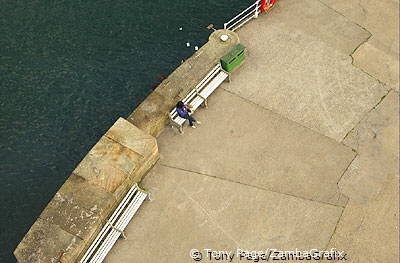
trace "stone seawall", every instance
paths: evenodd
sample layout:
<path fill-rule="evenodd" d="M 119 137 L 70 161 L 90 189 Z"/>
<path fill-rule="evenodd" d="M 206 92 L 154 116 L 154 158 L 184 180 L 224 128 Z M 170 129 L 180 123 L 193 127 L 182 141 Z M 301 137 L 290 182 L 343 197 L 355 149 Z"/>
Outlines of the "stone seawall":
<path fill-rule="evenodd" d="M 27 263 L 38 262 L 76 262 L 82 254 L 90 245 L 112 212 L 128 190 L 134 183 L 139 182 L 145 173 L 149 171 L 159 158 L 158 148 L 155 138 L 145 133 L 124 119 L 120 117 L 117 121 L 88 153 L 55 195 L 36 221 L 18 246 L 14 253 L 18 261 Z"/>
<path fill-rule="evenodd" d="M 14 252 L 18 262 L 22 263 L 43 262 L 78 262 L 97 235 L 113 211 L 131 186 L 135 183 L 139 183 L 145 174 L 152 168 L 159 158 L 157 143 L 155 138 L 169 123 L 168 113 L 175 106 L 176 102 L 182 99 L 199 83 L 226 52 L 239 42 L 238 34 L 225 30 L 218 30 L 211 34 L 208 42 L 178 68 L 153 91 L 134 111 L 127 119 L 119 118 L 115 123 L 83 159 L 53 198 L 27 233 Z M 224 42 L 219 39 L 222 34 L 229 34 L 229 39 Z"/>

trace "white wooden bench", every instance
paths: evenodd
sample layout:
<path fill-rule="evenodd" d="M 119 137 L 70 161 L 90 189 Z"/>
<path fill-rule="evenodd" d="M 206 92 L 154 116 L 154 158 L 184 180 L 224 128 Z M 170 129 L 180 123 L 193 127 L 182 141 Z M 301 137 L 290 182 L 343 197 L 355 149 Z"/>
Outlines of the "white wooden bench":
<path fill-rule="evenodd" d="M 197 110 L 200 105 L 204 104 L 205 107 L 208 107 L 207 100 L 210 95 L 218 88 L 224 80 L 228 78 L 230 82 L 230 74 L 223 70 L 219 62 L 207 75 L 182 101 L 185 104 L 190 106 L 192 113 Z M 178 127 L 180 133 L 184 132 L 183 131 L 183 124 L 185 123 L 186 119 L 179 116 L 177 112 L 175 107 L 169 114 L 172 126 Z"/>
<path fill-rule="evenodd" d="M 123 231 L 138 209 L 148 195 L 148 193 L 140 188 L 136 183 L 128 192 L 115 211 L 108 220 L 96 238 L 83 257 L 80 261 L 80 263 L 98 263 L 102 262 L 117 240 L 121 235 L 125 238 L 126 237 Z"/>

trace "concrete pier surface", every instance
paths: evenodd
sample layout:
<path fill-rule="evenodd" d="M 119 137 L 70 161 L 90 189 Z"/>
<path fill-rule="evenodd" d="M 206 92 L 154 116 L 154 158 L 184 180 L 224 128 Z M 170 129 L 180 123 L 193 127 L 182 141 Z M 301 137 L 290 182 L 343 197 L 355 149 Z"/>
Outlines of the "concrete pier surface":
<path fill-rule="evenodd" d="M 106 259 L 107 263 L 134 262 L 194 262 L 190 255 L 191 249 L 203 249 L 234 251 L 239 248 L 250 250 L 264 250 L 271 248 L 282 250 L 328 250 L 335 248 L 346 253 L 347 262 L 399 262 L 399 49 L 399 2 L 394 0 L 371 1 L 323 0 L 280 0 L 271 13 L 252 21 L 238 31 L 241 43 L 248 47 L 249 54 L 246 63 L 233 74 L 231 83 L 225 83 L 210 97 L 208 109 L 200 109 L 194 116 L 203 122 L 197 129 L 185 128 L 185 135 L 180 135 L 175 129 L 166 128 L 157 139 L 161 158 L 142 182 L 141 186 L 151 191 L 152 201 L 145 202 L 126 230 L 128 240 L 119 240 Z M 205 258 L 200 262 L 211 262 Z M 243 262 L 236 258 L 233 262 Z"/>

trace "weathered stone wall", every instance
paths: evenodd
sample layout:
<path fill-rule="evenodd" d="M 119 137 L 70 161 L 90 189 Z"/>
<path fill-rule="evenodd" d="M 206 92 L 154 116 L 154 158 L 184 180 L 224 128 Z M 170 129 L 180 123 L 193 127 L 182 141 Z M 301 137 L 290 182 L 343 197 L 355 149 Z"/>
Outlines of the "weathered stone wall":
<path fill-rule="evenodd" d="M 155 138 L 145 133 L 124 119 L 120 118 L 88 153 L 47 206 L 18 246 L 14 253 L 19 263 L 45 262 L 75 262 L 80 258 L 101 229 L 107 219 L 129 189 L 135 182 L 139 182 L 145 173 L 150 170 L 159 157 L 158 148 Z"/>
<path fill-rule="evenodd" d="M 239 43 L 239 38 L 237 34 L 231 31 L 225 30 L 217 30 L 211 34 L 207 43 L 203 46 L 191 57 L 180 66 L 151 93 L 134 111 L 128 118 L 129 121 L 144 131 L 156 137 L 168 124 L 169 120 L 168 114 L 180 99 L 181 100 L 196 86 L 219 61 L 221 57 L 227 53 L 234 46 Z M 230 37 L 225 43 L 219 39 L 222 34 L 226 34 Z"/>
<path fill-rule="evenodd" d="M 155 137 L 165 128 L 169 121 L 168 114 L 179 100 L 183 99 L 207 74 L 232 47 L 239 43 L 239 39 L 236 33 L 225 30 L 218 30 L 211 34 L 208 42 L 178 68 L 153 91 L 135 110 L 126 120 L 121 118 L 114 124 L 84 158 L 47 206 L 20 243 L 14 252 L 19 263 L 77 262 L 84 254 L 118 204 L 131 186 L 136 182 L 140 182 L 142 178 L 153 166 L 159 158 L 157 143 Z M 219 39 L 222 34 L 227 34 L 230 38 L 224 42 Z"/>

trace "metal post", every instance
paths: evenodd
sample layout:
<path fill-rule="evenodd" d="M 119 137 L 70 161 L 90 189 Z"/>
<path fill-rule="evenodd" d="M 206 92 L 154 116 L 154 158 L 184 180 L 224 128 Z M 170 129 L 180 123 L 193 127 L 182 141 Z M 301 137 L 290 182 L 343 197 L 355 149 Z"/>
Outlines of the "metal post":
<path fill-rule="evenodd" d="M 255 13 L 254 17 L 257 18 L 258 18 L 258 4 L 259 0 L 257 0 L 255 3 Z"/>

